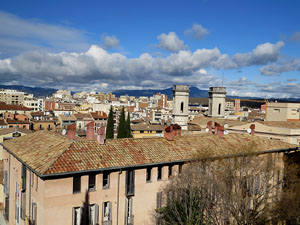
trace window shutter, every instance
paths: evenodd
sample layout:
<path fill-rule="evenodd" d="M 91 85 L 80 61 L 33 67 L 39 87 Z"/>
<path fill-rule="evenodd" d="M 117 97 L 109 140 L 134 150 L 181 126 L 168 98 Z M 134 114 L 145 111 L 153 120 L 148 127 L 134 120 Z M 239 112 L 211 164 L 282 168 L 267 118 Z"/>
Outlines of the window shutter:
<path fill-rule="evenodd" d="M 161 208 L 162 204 L 162 192 L 158 192 L 157 195 L 157 204 L 156 208 L 158 209 Z"/>
<path fill-rule="evenodd" d="M 21 219 L 25 220 L 23 219 L 25 219 L 26 205 L 26 194 L 25 192 L 21 192 Z"/>
<path fill-rule="evenodd" d="M 94 217 L 95 224 L 98 224 L 99 218 L 99 205 L 97 204 L 95 204 L 95 219 Z"/>
<path fill-rule="evenodd" d="M 112 219 L 112 202 L 109 202 L 109 221 L 113 220 Z"/>
<path fill-rule="evenodd" d="M 75 210 L 77 209 L 73 208 L 72 211 L 72 225 L 75 225 L 76 220 L 75 215 L 76 215 Z"/>
<path fill-rule="evenodd" d="M 7 194 L 8 194 L 8 186 L 7 182 L 8 178 L 7 180 L 8 176 L 8 175 L 7 171 L 4 171 L 4 193 Z"/>

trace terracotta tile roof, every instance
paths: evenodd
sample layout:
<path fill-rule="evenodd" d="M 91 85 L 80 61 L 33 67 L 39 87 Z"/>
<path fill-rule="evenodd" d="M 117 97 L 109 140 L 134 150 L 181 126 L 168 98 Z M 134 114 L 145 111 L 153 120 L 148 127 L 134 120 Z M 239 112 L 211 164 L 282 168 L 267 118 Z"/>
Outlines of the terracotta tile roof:
<path fill-rule="evenodd" d="M 30 122 L 28 121 L 20 120 L 12 119 L 8 119 L 6 120 L 7 124 L 30 124 Z"/>
<path fill-rule="evenodd" d="M 92 118 L 91 114 L 87 113 L 77 113 L 79 114 L 74 114 L 74 115 L 78 121 L 79 118 L 80 120 L 85 119 L 92 119 Z"/>
<path fill-rule="evenodd" d="M 298 121 L 259 121 L 259 123 L 260 123 L 267 126 L 274 127 L 288 128 L 295 129 L 300 129 L 300 122 Z"/>
<path fill-rule="evenodd" d="M 62 115 L 57 116 L 63 121 L 76 121 L 76 117 L 73 115 L 68 116 Z"/>
<path fill-rule="evenodd" d="M 0 104 L 0 110 L 7 110 L 22 111 L 31 111 L 31 109 L 21 105 L 12 105 L 4 104 Z"/>
<path fill-rule="evenodd" d="M 200 125 L 202 128 L 207 126 L 207 122 L 212 121 L 214 127 L 214 122 L 216 122 L 222 125 L 228 124 L 228 127 L 237 126 L 249 123 L 249 122 L 242 121 L 236 120 L 224 119 L 214 118 L 203 116 L 199 116 L 190 122 L 190 124 L 195 124 Z"/>
<path fill-rule="evenodd" d="M 14 155 L 28 165 L 34 170 L 41 174 L 45 173 L 51 166 L 72 143 L 72 140 L 70 140 L 66 137 L 54 132 L 48 131 L 40 131 L 32 133 L 31 135 L 20 136 L 21 137 L 5 141 L 4 144 L 5 147 L 11 150 Z"/>
<path fill-rule="evenodd" d="M 29 135 L 23 136 L 15 139 L 6 141 L 3 145 L 33 169 L 39 173 L 45 175 L 100 169 L 122 167 L 158 163 L 163 163 L 181 160 L 187 160 L 192 158 L 197 154 L 203 157 L 221 156 L 244 152 L 246 145 L 253 145 L 255 151 L 279 149 L 293 147 L 297 147 L 284 142 L 256 136 L 240 134 L 232 134 L 226 135 L 224 139 L 212 134 L 177 136 L 173 141 L 169 141 L 164 138 L 126 139 L 119 139 L 107 140 L 106 144 L 102 145 L 95 140 L 90 141 L 79 139 L 74 142 L 70 141 L 67 137 L 51 131 L 39 131 Z"/>
<path fill-rule="evenodd" d="M 102 111 L 98 111 L 96 112 L 92 112 L 90 113 L 93 118 L 96 119 L 107 119 L 108 117 L 106 113 Z"/>
<path fill-rule="evenodd" d="M 4 135 L 18 131 L 25 134 L 30 134 L 33 132 L 29 130 L 24 128 L 0 128 L 0 136 L 3 135 Z"/>
<path fill-rule="evenodd" d="M 144 123 L 137 123 L 139 124 L 135 124 L 131 125 L 131 130 L 135 131 L 133 130 L 142 131 L 140 130 L 149 131 L 160 131 L 164 130 L 164 126 L 162 125 L 154 125 L 152 124 L 148 125 Z"/>
<path fill-rule="evenodd" d="M 39 111 L 37 112 L 33 112 L 32 111 L 31 116 L 44 116 L 44 112 Z"/>

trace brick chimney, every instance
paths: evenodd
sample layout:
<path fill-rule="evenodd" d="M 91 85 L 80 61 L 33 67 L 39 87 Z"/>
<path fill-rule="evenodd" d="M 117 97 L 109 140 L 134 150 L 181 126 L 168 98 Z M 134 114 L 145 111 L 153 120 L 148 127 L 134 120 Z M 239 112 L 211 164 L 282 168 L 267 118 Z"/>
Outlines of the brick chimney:
<path fill-rule="evenodd" d="M 173 139 L 173 134 L 174 136 L 173 131 L 173 126 L 171 125 L 167 127 L 166 127 L 164 132 L 164 136 L 168 141 L 172 141 Z"/>
<path fill-rule="evenodd" d="M 73 140 L 74 138 L 75 140 L 76 128 L 76 123 L 74 123 L 68 126 L 67 127 L 67 136 L 68 138 Z"/>
<path fill-rule="evenodd" d="M 104 127 L 101 127 L 97 129 L 97 134 L 96 138 L 97 142 L 101 144 L 105 144 L 105 133 L 106 135 L 105 129 L 107 129 L 103 126 Z"/>
<path fill-rule="evenodd" d="M 255 133 L 255 124 L 252 124 L 250 125 L 251 133 L 249 134 L 254 135 Z"/>
<path fill-rule="evenodd" d="M 173 136 L 181 136 L 181 126 L 177 124 L 175 124 L 170 126 L 174 127 L 173 128 Z"/>
<path fill-rule="evenodd" d="M 94 140 L 94 121 L 91 122 L 87 124 L 86 139 L 89 140 Z"/>
<path fill-rule="evenodd" d="M 210 134 L 212 131 L 212 121 L 208 121 L 207 124 L 206 128 L 207 126 L 208 129 Z"/>
<path fill-rule="evenodd" d="M 224 132 L 225 130 L 224 126 L 219 126 L 217 130 L 217 135 L 222 138 L 224 138 Z"/>
<path fill-rule="evenodd" d="M 217 135 L 218 134 L 218 130 L 220 126 L 220 124 L 216 122 L 215 123 L 214 134 Z"/>

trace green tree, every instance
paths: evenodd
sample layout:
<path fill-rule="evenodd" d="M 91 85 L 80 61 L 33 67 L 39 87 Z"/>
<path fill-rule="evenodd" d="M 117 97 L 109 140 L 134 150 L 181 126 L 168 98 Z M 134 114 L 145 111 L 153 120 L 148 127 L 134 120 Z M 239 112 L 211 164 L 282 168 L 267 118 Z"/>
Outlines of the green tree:
<path fill-rule="evenodd" d="M 128 110 L 128 114 L 126 122 L 127 136 L 128 138 L 132 138 L 133 137 L 131 132 L 130 119 L 130 113 Z"/>
<path fill-rule="evenodd" d="M 113 112 L 112 106 L 111 106 L 108 118 L 106 130 L 106 139 L 113 139 L 114 137 L 114 127 Z"/>
<path fill-rule="evenodd" d="M 123 106 L 119 120 L 118 131 L 117 138 L 126 138 L 127 136 L 127 129 L 126 125 L 125 116 L 124 108 Z"/>

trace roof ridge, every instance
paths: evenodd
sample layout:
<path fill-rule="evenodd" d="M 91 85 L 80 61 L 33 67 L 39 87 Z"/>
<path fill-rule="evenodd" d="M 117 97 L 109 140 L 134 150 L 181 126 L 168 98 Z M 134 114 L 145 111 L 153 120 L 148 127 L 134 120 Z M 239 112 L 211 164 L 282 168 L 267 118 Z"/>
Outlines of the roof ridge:
<path fill-rule="evenodd" d="M 64 151 L 60 154 L 59 154 L 57 158 L 53 160 L 53 162 L 47 167 L 49 168 L 47 168 L 43 171 L 41 171 L 41 174 L 45 174 L 58 160 L 68 149 L 69 151 L 69 148 L 75 143 L 73 142 L 71 143 L 70 144 L 65 150 L 62 150 Z"/>

